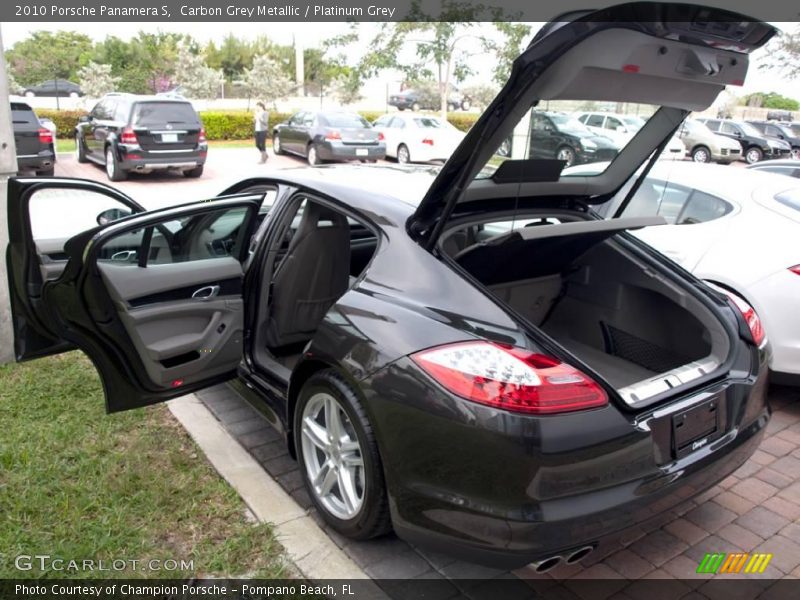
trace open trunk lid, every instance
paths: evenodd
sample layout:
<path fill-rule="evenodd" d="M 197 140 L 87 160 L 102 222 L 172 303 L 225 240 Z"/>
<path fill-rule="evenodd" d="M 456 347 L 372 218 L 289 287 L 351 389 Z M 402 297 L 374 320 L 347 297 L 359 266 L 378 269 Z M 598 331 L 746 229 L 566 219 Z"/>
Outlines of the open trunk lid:
<path fill-rule="evenodd" d="M 693 5 L 664 3 L 631 3 L 591 12 L 573 13 L 546 25 L 514 63 L 508 82 L 475 124 L 438 175 L 407 224 L 410 234 L 431 250 L 457 203 L 496 197 L 570 195 L 592 203 L 620 186 L 663 144 L 670 139 L 689 111 L 707 109 L 726 85 L 742 85 L 748 68 L 748 54 L 766 43 L 777 32 L 772 26 L 726 10 Z M 509 139 L 516 124 L 537 102 L 560 99 L 625 103 L 651 103 L 661 106 L 601 177 L 597 177 L 591 186 L 581 186 L 581 181 L 559 187 L 558 176 L 563 163 L 555 170 L 556 178 L 526 180 L 525 160 L 515 171 L 515 180 L 476 185 L 473 180 L 505 140 Z"/>

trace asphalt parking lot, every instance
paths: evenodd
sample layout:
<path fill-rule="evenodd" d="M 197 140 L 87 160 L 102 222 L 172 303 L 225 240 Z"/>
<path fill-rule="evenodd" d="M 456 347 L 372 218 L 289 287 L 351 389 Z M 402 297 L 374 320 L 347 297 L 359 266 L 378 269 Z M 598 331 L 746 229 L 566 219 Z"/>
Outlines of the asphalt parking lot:
<path fill-rule="evenodd" d="M 418 577 L 440 578 L 459 588 L 458 577 L 517 577 L 521 579 L 680 579 L 686 586 L 686 594 L 712 576 L 695 573 L 706 553 L 762 552 L 774 555 L 764 574 L 740 576 L 751 578 L 800 578 L 800 388 L 774 387 L 769 390 L 774 413 L 761 448 L 737 472 L 698 497 L 660 515 L 644 525 L 626 532 L 618 543 L 599 548 L 581 564 L 559 567 L 545 575 L 537 575 L 529 567 L 512 573 L 475 567 L 441 556 L 424 553 L 391 536 L 375 542 L 355 543 L 331 534 L 332 539 L 373 577 L 398 579 Z M 255 149 L 211 149 L 203 178 L 189 180 L 178 174 L 132 175 L 128 181 L 113 184 L 149 209 L 212 197 L 237 180 L 282 168 L 305 167 L 303 159 L 271 156 L 266 165 L 257 164 L 258 155 Z M 295 462 L 290 459 L 276 434 L 224 385 L 198 394 L 222 423 L 286 490 L 310 510 L 310 503 Z M 55 175 L 82 178 L 108 183 L 104 170 L 94 164 L 79 164 L 72 155 L 59 155 Z M 636 593 L 621 585 L 619 598 L 637 598 Z"/>

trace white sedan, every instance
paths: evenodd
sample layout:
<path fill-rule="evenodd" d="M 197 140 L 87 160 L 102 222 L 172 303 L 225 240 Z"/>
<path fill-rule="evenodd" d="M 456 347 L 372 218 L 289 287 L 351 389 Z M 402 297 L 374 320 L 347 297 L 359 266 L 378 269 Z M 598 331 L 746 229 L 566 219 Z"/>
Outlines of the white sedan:
<path fill-rule="evenodd" d="M 400 163 L 419 162 L 427 162 L 437 160 L 447 160 L 465 135 L 447 121 L 433 115 L 403 112 L 402 114 L 394 113 L 385 115 L 374 121 L 374 128 L 383 135 L 386 145 L 386 156 L 394 158 Z"/>
<path fill-rule="evenodd" d="M 770 366 L 774 374 L 773 380 L 795 382 L 800 380 L 800 243 L 800 183 L 784 176 L 744 169 L 733 169 L 718 165 L 689 163 L 660 163 L 655 165 L 625 210 L 624 216 L 662 215 L 669 225 L 641 229 L 633 233 L 700 278 L 716 283 L 740 296 L 753 306 L 763 323 L 773 350 Z M 629 188 L 630 183 L 601 211 L 607 216 L 613 215 Z"/>

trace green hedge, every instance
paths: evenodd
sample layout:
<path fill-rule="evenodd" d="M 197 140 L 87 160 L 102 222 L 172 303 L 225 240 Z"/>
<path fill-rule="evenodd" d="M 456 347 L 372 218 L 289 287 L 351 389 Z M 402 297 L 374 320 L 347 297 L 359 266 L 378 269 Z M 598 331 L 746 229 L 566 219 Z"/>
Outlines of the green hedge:
<path fill-rule="evenodd" d="M 249 139 L 253 137 L 253 113 L 245 110 L 214 110 L 212 111 L 201 111 L 199 115 L 206 129 L 207 140 L 236 140 Z M 80 116 L 87 114 L 87 111 L 40 109 L 36 111 L 39 116 L 50 118 L 56 125 L 59 138 L 71 137 Z M 476 115 L 468 113 L 448 113 L 448 121 L 461 131 L 467 131 L 477 119 Z M 269 120 L 271 128 L 278 124 L 287 120 L 292 113 L 271 111 Z M 381 111 L 360 111 L 361 115 L 371 123 L 385 113 Z"/>

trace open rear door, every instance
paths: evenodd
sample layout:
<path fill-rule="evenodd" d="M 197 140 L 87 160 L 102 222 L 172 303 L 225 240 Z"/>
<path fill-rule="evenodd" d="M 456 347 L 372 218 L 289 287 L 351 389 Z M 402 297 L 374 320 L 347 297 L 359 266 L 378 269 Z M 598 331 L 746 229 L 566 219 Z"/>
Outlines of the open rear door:
<path fill-rule="evenodd" d="M 108 413 L 125 410 L 163 401 L 232 378 L 241 358 L 244 316 L 242 290 L 244 257 L 264 193 L 221 198 L 129 216 L 74 236 L 62 246 L 66 268 L 55 278 L 42 281 L 36 306 L 56 340 L 84 351 L 93 361 L 103 382 Z"/>

